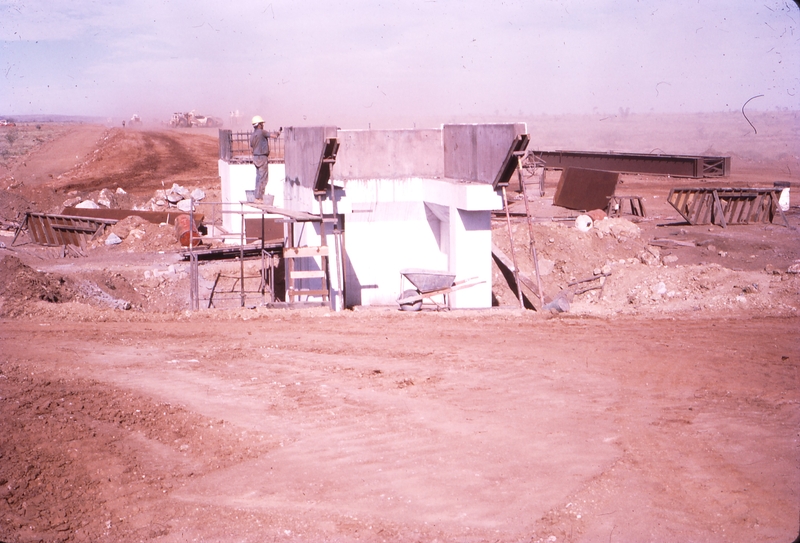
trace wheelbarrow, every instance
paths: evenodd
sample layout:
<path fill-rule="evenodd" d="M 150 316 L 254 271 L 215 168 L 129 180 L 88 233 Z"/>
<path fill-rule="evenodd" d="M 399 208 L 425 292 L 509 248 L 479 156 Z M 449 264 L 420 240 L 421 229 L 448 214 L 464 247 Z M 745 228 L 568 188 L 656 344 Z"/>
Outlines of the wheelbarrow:
<path fill-rule="evenodd" d="M 485 282 L 479 281 L 477 277 L 455 281 L 455 274 L 448 272 L 419 269 L 405 269 L 400 271 L 401 277 L 401 291 L 403 277 L 416 288 L 404 290 L 398 300 L 401 311 L 420 311 L 424 299 L 428 299 L 436 305 L 437 310 L 447 307 L 435 301 L 434 297 L 447 294 Z"/>

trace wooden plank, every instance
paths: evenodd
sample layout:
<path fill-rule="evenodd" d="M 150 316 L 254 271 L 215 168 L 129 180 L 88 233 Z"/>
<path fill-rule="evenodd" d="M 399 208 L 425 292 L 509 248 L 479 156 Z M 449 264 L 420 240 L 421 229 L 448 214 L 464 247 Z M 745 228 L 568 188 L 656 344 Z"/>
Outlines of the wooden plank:
<path fill-rule="evenodd" d="M 293 258 L 314 257 L 323 256 L 327 257 L 329 254 L 329 250 L 327 246 L 322 246 L 318 247 L 300 247 L 284 248 L 284 258 L 288 259 Z"/>
<path fill-rule="evenodd" d="M 697 224 L 699 212 L 702 209 L 703 195 L 699 193 L 687 193 L 687 215 L 686 213 L 687 221 L 691 224 Z"/>
<path fill-rule="evenodd" d="M 737 224 L 748 224 L 752 215 L 754 207 L 755 199 L 742 199 L 742 211 L 740 219 Z"/>
<path fill-rule="evenodd" d="M 701 224 L 702 218 L 702 213 L 705 201 L 705 194 L 701 193 L 693 193 L 693 199 L 692 204 L 690 208 L 689 215 L 689 222 L 692 224 Z"/>
<path fill-rule="evenodd" d="M 771 206 L 767 206 L 768 194 L 759 194 L 757 198 L 757 222 L 768 222 L 769 214 Z"/>
<path fill-rule="evenodd" d="M 42 240 L 46 239 L 41 235 L 41 227 L 39 218 L 29 214 L 26 219 L 27 223 L 28 230 L 33 241 L 37 243 L 46 243 Z"/>
<path fill-rule="evenodd" d="M 708 224 L 713 223 L 714 211 L 714 201 L 713 194 L 707 193 L 703 195 L 703 212 L 701 220 L 700 219 L 699 224 Z"/>
<path fill-rule="evenodd" d="M 56 237 L 55 233 L 50 226 L 50 219 L 46 216 L 41 217 L 42 225 L 42 230 L 47 244 L 53 246 L 61 245 L 60 240 Z"/>
<path fill-rule="evenodd" d="M 289 274 L 291 279 L 302 279 L 325 278 L 327 273 L 323 270 L 301 270 L 299 271 L 293 271 Z"/>
<path fill-rule="evenodd" d="M 330 291 L 326 290 L 315 290 L 311 289 L 307 290 L 289 289 L 287 292 L 288 296 L 292 297 L 297 296 L 321 296 L 328 297 Z"/>
<path fill-rule="evenodd" d="M 98 230 L 98 225 L 94 225 L 64 224 L 59 224 L 55 223 L 51 225 L 51 229 L 59 231 L 67 231 L 77 233 L 86 233 L 93 234 Z"/>
<path fill-rule="evenodd" d="M 492 242 L 492 255 L 495 256 L 500 263 L 513 273 L 514 267 L 510 258 L 498 247 Z M 517 272 L 521 283 L 524 285 L 538 298 L 538 288 L 532 279 L 522 272 L 518 270 Z"/>
<path fill-rule="evenodd" d="M 719 220 L 723 228 L 727 228 L 727 223 L 722 205 L 719 198 L 717 190 L 712 191 L 716 211 L 719 213 Z"/>
<path fill-rule="evenodd" d="M 290 210 L 273 206 L 269 206 L 252 202 L 245 202 L 245 205 L 251 207 L 256 208 L 270 214 L 275 214 L 284 216 L 298 222 L 323 222 L 323 217 L 322 216 L 300 211 Z"/>
<path fill-rule="evenodd" d="M 730 222 L 738 224 L 741 220 L 741 216 L 743 212 L 746 201 L 741 199 L 736 199 L 733 203 L 730 215 Z"/>

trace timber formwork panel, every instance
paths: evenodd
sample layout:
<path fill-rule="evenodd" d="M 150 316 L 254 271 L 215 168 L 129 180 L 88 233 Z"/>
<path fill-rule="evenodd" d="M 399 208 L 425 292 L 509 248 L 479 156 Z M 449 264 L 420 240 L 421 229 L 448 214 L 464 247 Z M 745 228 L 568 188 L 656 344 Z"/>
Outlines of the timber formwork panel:
<path fill-rule="evenodd" d="M 106 220 L 93 218 L 28 212 L 21 228 L 26 227 L 33 242 L 44 246 L 59 246 L 72 245 L 78 247 L 84 247 L 87 241 L 102 233 L 105 226 L 115 224 L 117 220 Z"/>
<path fill-rule="evenodd" d="M 719 224 L 724 227 L 730 224 L 748 224 L 772 222 L 777 212 L 786 223 L 786 219 L 778 205 L 779 191 L 771 188 L 674 188 L 669 192 L 668 201 L 688 223 L 694 225 Z"/>

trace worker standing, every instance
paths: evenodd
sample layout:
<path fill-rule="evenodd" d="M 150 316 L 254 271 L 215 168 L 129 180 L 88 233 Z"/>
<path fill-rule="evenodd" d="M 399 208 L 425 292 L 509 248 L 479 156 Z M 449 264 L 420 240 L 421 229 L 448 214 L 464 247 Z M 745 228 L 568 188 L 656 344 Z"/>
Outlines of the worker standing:
<path fill-rule="evenodd" d="M 256 173 L 255 196 L 256 200 L 262 200 L 268 180 L 268 163 L 269 151 L 268 133 L 264 129 L 264 119 L 257 115 L 252 118 L 252 123 L 254 131 L 250 138 L 250 144 L 253 156 L 253 161 L 257 171 Z"/>

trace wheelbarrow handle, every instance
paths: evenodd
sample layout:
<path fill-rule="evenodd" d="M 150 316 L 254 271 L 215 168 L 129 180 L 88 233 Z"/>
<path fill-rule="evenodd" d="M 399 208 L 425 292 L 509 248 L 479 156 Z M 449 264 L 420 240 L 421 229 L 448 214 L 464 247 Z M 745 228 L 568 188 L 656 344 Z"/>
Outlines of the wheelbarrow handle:
<path fill-rule="evenodd" d="M 397 301 L 400 305 L 409 304 L 439 295 L 445 294 L 487 282 L 483 280 L 470 283 L 470 281 L 474 281 L 476 278 L 467 279 L 455 282 L 453 286 L 441 289 L 399 299 Z"/>

